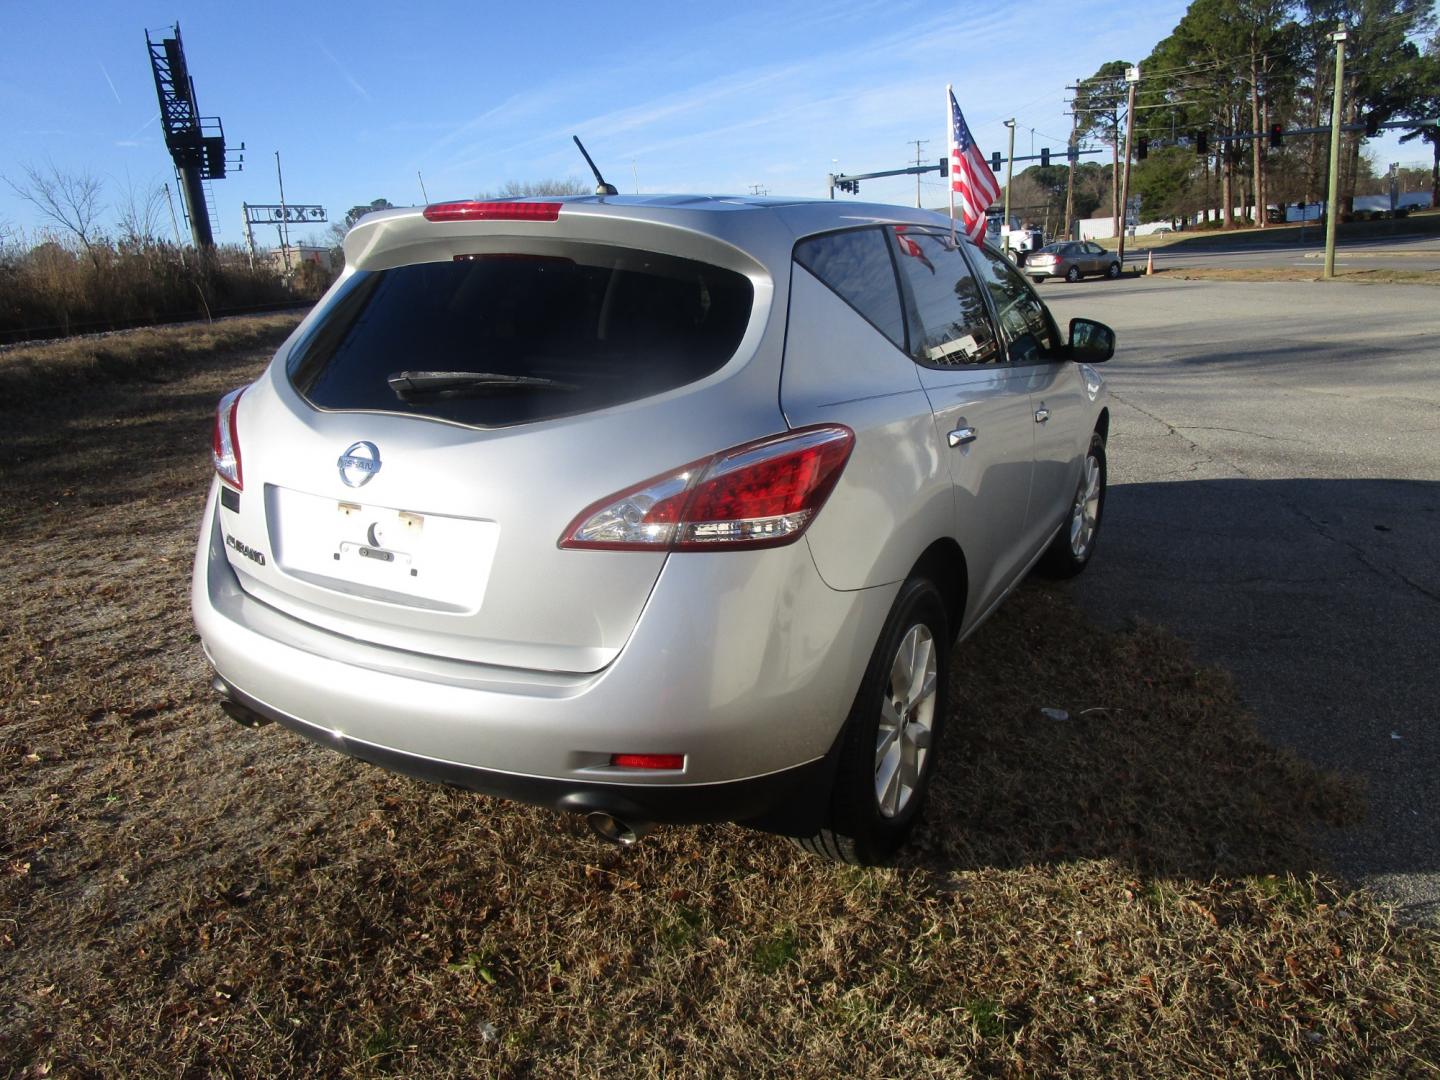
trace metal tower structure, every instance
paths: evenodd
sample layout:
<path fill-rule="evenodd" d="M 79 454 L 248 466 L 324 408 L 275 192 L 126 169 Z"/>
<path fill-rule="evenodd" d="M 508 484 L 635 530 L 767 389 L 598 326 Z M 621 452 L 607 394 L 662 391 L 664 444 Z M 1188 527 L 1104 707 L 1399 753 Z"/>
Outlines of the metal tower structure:
<path fill-rule="evenodd" d="M 197 248 L 214 246 L 214 239 L 205 181 L 225 178 L 228 164 L 223 127 L 219 117 L 201 117 L 196 100 L 193 79 L 189 76 L 178 23 L 173 28 L 173 36 L 154 40 L 147 29 L 146 39 L 155 80 L 166 144 L 172 156 L 194 242 Z M 243 155 L 233 163 L 236 171 L 243 167 Z"/>

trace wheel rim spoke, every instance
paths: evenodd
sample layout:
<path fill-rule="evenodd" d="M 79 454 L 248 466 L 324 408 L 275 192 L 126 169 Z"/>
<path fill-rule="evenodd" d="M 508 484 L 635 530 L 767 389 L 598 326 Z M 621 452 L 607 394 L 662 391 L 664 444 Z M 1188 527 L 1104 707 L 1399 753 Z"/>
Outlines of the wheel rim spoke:
<path fill-rule="evenodd" d="M 878 730 L 876 752 L 877 762 L 884 757 L 890 747 L 900 736 L 903 724 L 903 719 L 889 700 L 882 703 L 881 720 Z"/>
<path fill-rule="evenodd" d="M 876 786 L 878 802 L 882 813 L 891 816 L 899 810 L 901 758 L 900 746 L 897 740 L 881 759 L 876 774 Z"/>

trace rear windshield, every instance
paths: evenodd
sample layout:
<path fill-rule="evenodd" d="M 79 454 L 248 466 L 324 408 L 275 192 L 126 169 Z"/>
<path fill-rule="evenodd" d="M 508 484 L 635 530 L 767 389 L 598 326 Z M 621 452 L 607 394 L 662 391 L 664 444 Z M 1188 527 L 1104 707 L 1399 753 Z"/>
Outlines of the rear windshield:
<path fill-rule="evenodd" d="M 732 271 L 662 254 L 588 245 L 571 245 L 567 255 L 486 254 L 354 274 L 332 298 L 290 356 L 287 368 L 296 390 L 320 409 L 389 411 L 437 418 L 475 426 L 504 426 L 588 411 L 660 393 L 714 373 L 734 354 L 747 326 L 754 293 L 749 279 Z"/>

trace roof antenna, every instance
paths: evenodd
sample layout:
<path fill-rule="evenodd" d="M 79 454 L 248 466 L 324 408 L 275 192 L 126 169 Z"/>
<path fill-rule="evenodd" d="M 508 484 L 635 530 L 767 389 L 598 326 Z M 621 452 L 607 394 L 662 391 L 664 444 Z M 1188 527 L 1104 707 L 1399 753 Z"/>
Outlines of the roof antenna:
<path fill-rule="evenodd" d="M 595 192 L 596 196 L 618 195 L 618 189 L 604 181 L 603 177 L 578 137 L 579 136 L 571 136 L 594 174 L 597 184 Z"/>

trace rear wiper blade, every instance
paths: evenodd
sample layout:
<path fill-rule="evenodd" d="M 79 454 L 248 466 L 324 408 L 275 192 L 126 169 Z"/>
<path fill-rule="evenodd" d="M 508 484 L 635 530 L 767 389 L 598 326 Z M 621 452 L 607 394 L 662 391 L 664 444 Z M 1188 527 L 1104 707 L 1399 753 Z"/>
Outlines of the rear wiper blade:
<path fill-rule="evenodd" d="M 387 375 L 387 383 L 402 402 L 420 396 L 446 398 L 476 396 L 496 392 L 531 389 L 574 391 L 579 388 L 575 384 L 534 376 L 509 375 L 498 373 L 459 371 L 403 371 Z"/>

